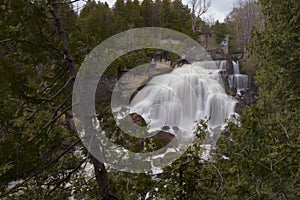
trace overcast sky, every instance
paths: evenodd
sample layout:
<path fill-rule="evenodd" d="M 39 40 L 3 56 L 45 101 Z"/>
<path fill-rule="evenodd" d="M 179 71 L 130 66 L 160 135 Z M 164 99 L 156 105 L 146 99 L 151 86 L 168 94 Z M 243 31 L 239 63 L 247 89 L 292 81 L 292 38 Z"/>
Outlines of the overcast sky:
<path fill-rule="evenodd" d="M 223 22 L 226 17 L 230 12 L 233 8 L 233 5 L 236 0 L 211 0 L 212 2 L 212 4 L 210 8 L 208 13 L 203 17 L 208 18 L 213 18 L 214 20 L 218 20 L 221 22 Z M 111 7 L 114 5 L 115 1 L 116 0 L 102 0 L 100 1 L 104 2 L 106 1 L 109 5 Z M 188 0 L 182 0 L 184 4 L 187 4 Z M 79 5 L 82 5 L 82 3 L 79 3 Z M 75 6 L 76 8 L 76 3 Z"/>
<path fill-rule="evenodd" d="M 220 22 L 224 22 L 224 20 L 229 13 L 230 13 L 233 8 L 233 5 L 236 0 L 212 0 L 212 4 L 207 15 L 203 16 L 206 17 L 211 17 L 216 20 L 219 20 Z"/>

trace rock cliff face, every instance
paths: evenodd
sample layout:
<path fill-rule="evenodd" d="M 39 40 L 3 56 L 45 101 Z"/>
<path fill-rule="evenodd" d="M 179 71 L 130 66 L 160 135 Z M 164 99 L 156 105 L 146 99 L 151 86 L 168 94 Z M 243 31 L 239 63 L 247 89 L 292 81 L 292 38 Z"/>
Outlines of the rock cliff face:
<path fill-rule="evenodd" d="M 235 74 L 234 73 L 233 63 L 230 61 L 226 61 L 226 74 L 229 75 Z"/>
<path fill-rule="evenodd" d="M 121 94 L 119 96 L 127 96 L 133 93 L 133 97 L 136 92 L 137 92 L 147 83 L 148 83 L 151 78 L 159 74 L 169 73 L 172 69 L 168 64 L 162 63 L 149 64 L 148 69 L 143 68 L 139 69 L 133 69 L 129 71 L 125 74 L 122 73 L 110 75 L 103 75 L 99 81 L 96 93 L 96 101 L 98 100 L 110 98 L 113 92 L 114 91 Z"/>
<path fill-rule="evenodd" d="M 99 101 L 101 99 L 107 99 L 111 97 L 112 93 L 116 83 L 117 83 L 118 78 L 118 74 L 115 74 L 111 75 L 103 75 L 99 81 L 96 93 L 96 101 Z"/>

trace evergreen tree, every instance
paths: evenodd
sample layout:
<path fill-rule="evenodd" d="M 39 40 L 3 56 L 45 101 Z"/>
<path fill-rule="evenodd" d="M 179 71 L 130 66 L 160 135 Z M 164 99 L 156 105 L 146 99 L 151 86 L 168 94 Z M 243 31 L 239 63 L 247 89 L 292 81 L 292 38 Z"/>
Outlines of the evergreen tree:
<path fill-rule="evenodd" d="M 153 25 L 153 4 L 152 0 L 143 0 L 143 1 L 141 5 L 140 13 L 143 18 L 144 22 L 144 24 L 142 24 L 146 27 L 152 27 Z"/>
<path fill-rule="evenodd" d="M 169 0 L 162 0 L 160 3 L 159 17 L 160 21 L 161 27 L 163 27 L 167 28 L 171 26 L 172 15 L 171 10 L 171 1 Z"/>
<path fill-rule="evenodd" d="M 226 161 L 218 160 L 218 165 L 222 170 L 224 178 L 224 198 L 229 199 L 239 199 L 240 197 L 252 199 L 298 199 L 300 195 L 299 146 L 300 142 L 299 133 L 300 109 L 299 98 L 300 94 L 299 41 L 300 31 L 299 4 L 296 0 L 280 1 L 272 1 L 260 0 L 265 19 L 264 29 L 255 33 L 255 38 L 252 47 L 252 52 L 260 56 L 261 62 L 255 80 L 259 87 L 259 95 L 257 100 L 257 104 L 252 106 L 244 112 L 240 119 L 241 127 L 231 125 L 231 134 L 232 143 L 228 145 L 227 139 L 224 138 L 220 145 L 220 154 L 224 154 L 230 158 Z"/>
<path fill-rule="evenodd" d="M 30 198 L 37 199 L 54 199 L 58 198 L 66 199 L 72 195 L 72 191 L 77 191 L 78 198 L 83 197 L 88 193 L 85 189 L 89 184 L 89 192 L 91 197 L 97 192 L 92 189 L 96 181 L 87 182 L 81 173 L 77 173 L 88 159 L 74 153 L 74 147 L 80 148 L 80 141 L 76 133 L 69 130 L 72 123 L 70 117 L 72 84 L 76 75 L 76 61 L 79 63 L 83 60 L 73 60 L 72 51 L 77 52 L 73 55 L 81 54 L 76 50 L 80 49 L 80 42 L 75 42 L 78 36 L 78 31 L 75 27 L 77 17 L 69 4 L 52 0 L 54 1 L 4 1 L 1 7 L 4 11 L 3 17 L 0 26 L 1 38 L 0 42 L 1 48 L 0 68 L 1 72 L 1 84 L 8 87 L 1 87 L 1 93 L 6 94 L 1 99 L 0 103 L 3 108 L 0 113 L 0 132 L 1 136 L 0 145 L 0 158 L 1 162 L 0 169 L 0 197 L 9 197 L 13 199 L 26 199 Z M 12 184 L 12 180 L 19 182 L 8 189 L 8 184 Z M 85 183 L 83 188 L 78 182 Z M 74 41 L 70 46 L 69 41 Z M 68 182 L 73 183 L 68 186 Z"/>
<path fill-rule="evenodd" d="M 141 27 L 143 24 L 143 19 L 141 15 L 140 14 L 140 8 L 139 1 L 137 0 L 132 0 L 134 1 L 128 0 L 127 0 L 124 8 L 124 12 L 126 12 L 126 18 L 125 18 L 128 24 L 129 29 L 130 28 Z"/>

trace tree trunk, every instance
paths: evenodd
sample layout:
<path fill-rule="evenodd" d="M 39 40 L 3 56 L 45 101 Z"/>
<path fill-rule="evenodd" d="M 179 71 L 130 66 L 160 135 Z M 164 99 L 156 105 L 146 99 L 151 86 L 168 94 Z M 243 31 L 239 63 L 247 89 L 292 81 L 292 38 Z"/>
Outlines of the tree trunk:
<path fill-rule="evenodd" d="M 77 72 L 74 60 L 69 47 L 68 38 L 62 22 L 58 11 L 58 3 L 60 3 L 56 0 L 52 0 L 50 3 L 50 7 L 51 9 L 50 11 L 54 19 L 57 32 L 58 36 L 59 35 L 64 48 L 64 56 L 68 63 L 69 73 L 70 71 L 70 76 L 74 82 Z M 114 196 L 111 190 L 108 179 L 107 172 L 103 163 L 102 163 L 92 156 L 90 156 L 92 163 L 93 163 L 96 177 L 96 181 L 99 187 L 99 192 L 100 198 L 98 199 L 105 200 L 115 200 L 119 199 L 115 196 Z"/>
<path fill-rule="evenodd" d="M 112 192 L 110 187 L 106 169 L 105 170 L 105 165 L 97 160 L 96 158 L 91 155 L 90 154 L 90 158 L 94 166 L 94 169 L 96 177 L 96 181 L 99 187 L 99 191 L 100 197 L 101 200 L 118 200 L 118 199 Z"/>

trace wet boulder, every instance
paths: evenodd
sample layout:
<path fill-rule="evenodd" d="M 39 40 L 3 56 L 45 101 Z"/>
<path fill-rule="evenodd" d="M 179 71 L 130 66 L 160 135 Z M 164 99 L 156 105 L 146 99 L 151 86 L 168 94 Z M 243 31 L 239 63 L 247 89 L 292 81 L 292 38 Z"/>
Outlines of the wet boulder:
<path fill-rule="evenodd" d="M 130 116 L 134 123 L 142 127 L 148 126 L 147 125 L 143 117 L 140 115 L 136 113 L 131 113 Z"/>
<path fill-rule="evenodd" d="M 228 90 L 228 94 L 231 96 L 236 96 L 237 92 L 237 89 L 235 88 L 229 88 Z"/>

